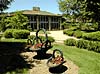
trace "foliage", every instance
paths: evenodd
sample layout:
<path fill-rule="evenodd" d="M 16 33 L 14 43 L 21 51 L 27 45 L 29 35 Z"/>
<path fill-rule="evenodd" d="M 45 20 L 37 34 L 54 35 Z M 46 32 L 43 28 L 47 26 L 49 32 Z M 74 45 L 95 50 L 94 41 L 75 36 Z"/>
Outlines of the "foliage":
<path fill-rule="evenodd" d="M 99 24 L 98 27 L 99 30 L 100 26 L 100 1 L 98 0 L 58 0 L 59 7 L 60 11 L 67 15 L 71 16 L 72 19 L 76 21 L 76 19 L 80 22 L 95 22 Z"/>
<path fill-rule="evenodd" d="M 29 37 L 27 36 L 31 33 L 27 30 L 23 30 L 11 29 L 7 29 L 4 33 L 4 37 L 7 38 L 11 38 L 20 39 L 24 39 Z"/>
<path fill-rule="evenodd" d="M 23 12 L 18 11 L 14 13 L 12 17 L 8 17 L 6 20 L 7 24 L 8 22 L 7 26 L 8 28 L 17 29 L 23 29 L 27 28 L 28 18 L 21 13 Z"/>
<path fill-rule="evenodd" d="M 26 30 L 14 30 L 13 33 L 13 37 L 16 39 L 27 39 L 28 37 L 29 34 L 30 36 L 30 31 Z"/>
<path fill-rule="evenodd" d="M 76 45 L 78 48 L 82 48 L 87 49 L 88 46 L 89 48 L 89 41 L 85 40 L 78 40 Z"/>
<path fill-rule="evenodd" d="M 0 40 L 3 36 L 3 34 L 0 34 Z"/>
<path fill-rule="evenodd" d="M 83 35 L 83 38 L 87 40 L 98 41 L 100 41 L 100 32 L 98 31 L 96 32 L 94 32 L 86 34 Z"/>
<path fill-rule="evenodd" d="M 49 36 L 48 35 L 48 40 L 51 42 L 55 42 L 55 39 L 53 37 Z M 46 40 L 44 36 L 39 36 L 39 38 L 43 41 L 45 41 Z M 35 37 L 35 35 L 31 35 L 27 38 L 34 39 Z"/>
<path fill-rule="evenodd" d="M 94 41 L 82 40 L 69 39 L 66 39 L 64 42 L 65 45 L 72 46 L 76 46 L 76 47 L 85 49 L 97 52 L 100 52 L 100 42 Z"/>
<path fill-rule="evenodd" d="M 6 29 L 6 25 L 5 16 L 3 16 L 2 18 L 1 16 L 0 25 L 0 31 L 4 32 Z"/>
<path fill-rule="evenodd" d="M 85 33 L 79 30 L 74 29 L 76 28 L 72 28 L 68 30 L 64 30 L 63 33 L 68 35 L 69 36 L 73 36 L 78 38 L 82 38 L 82 35 Z M 74 32 L 74 30 L 75 30 L 75 31 Z"/>
<path fill-rule="evenodd" d="M 64 44 L 70 46 L 75 46 L 76 44 L 76 40 L 72 38 L 66 40 L 65 39 Z"/>
<path fill-rule="evenodd" d="M 48 40 L 51 42 L 55 42 L 55 39 L 53 37 L 49 36 L 48 35 Z"/>
<path fill-rule="evenodd" d="M 3 4 L 2 2 L 3 6 L 0 7 L 1 12 L 2 11 L 9 8 L 8 5 L 10 5 L 12 1 L 13 2 L 15 0 L 1 0 L 6 3 Z"/>
<path fill-rule="evenodd" d="M 7 29 L 4 33 L 4 37 L 7 38 L 13 38 L 12 34 L 14 30 L 15 29 Z"/>
<path fill-rule="evenodd" d="M 90 32 L 97 31 L 98 27 L 98 23 L 78 23 L 77 28 L 82 31 Z"/>
<path fill-rule="evenodd" d="M 69 36 L 73 36 L 74 31 L 70 30 L 64 30 L 63 33 L 69 35 Z"/>
<path fill-rule="evenodd" d="M 35 35 L 30 35 L 29 34 L 28 39 L 34 39 L 35 37 Z"/>

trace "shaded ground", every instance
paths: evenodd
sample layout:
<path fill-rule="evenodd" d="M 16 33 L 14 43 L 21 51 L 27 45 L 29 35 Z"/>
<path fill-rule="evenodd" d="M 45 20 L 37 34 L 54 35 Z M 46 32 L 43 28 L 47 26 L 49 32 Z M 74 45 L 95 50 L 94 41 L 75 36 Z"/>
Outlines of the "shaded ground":
<path fill-rule="evenodd" d="M 54 74 L 50 72 L 52 71 L 49 70 L 52 70 L 48 67 L 46 63 L 47 63 L 47 59 L 38 60 L 33 58 L 36 54 L 35 52 L 27 52 L 20 54 L 25 57 L 24 58 L 26 57 L 26 59 L 24 60 L 28 61 L 29 64 L 31 64 L 31 69 L 29 69 L 29 74 Z M 66 59 L 66 63 L 63 64 L 65 65 L 61 68 L 60 69 L 60 70 L 57 71 L 61 71 L 62 68 L 64 70 L 63 73 L 64 74 L 78 74 L 78 67 L 71 61 Z M 47 53 L 51 54 L 50 53 L 52 54 L 52 51 L 49 50 Z M 65 70 L 64 69 L 65 67 Z"/>

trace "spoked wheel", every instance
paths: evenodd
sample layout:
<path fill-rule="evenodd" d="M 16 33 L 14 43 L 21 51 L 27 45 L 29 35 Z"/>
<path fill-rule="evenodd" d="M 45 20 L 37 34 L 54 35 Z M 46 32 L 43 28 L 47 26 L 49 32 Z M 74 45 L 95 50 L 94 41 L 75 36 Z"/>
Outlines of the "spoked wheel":
<path fill-rule="evenodd" d="M 57 49 L 56 48 L 53 52 L 52 57 L 49 58 L 47 62 L 47 66 L 50 67 L 57 67 L 61 65 L 67 61 L 64 61 L 63 55 L 62 51 L 61 51 Z"/>

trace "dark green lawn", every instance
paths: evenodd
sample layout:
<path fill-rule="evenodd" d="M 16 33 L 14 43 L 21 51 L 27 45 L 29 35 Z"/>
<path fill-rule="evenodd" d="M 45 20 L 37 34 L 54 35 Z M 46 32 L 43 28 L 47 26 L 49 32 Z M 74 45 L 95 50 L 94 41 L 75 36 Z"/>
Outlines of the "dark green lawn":
<path fill-rule="evenodd" d="M 64 54 L 64 56 L 68 59 L 72 60 L 78 67 L 79 65 L 79 74 L 100 74 L 100 53 L 97 53 L 92 51 L 88 51 L 84 49 L 80 49 L 75 47 L 66 46 L 62 44 L 55 44 L 53 47 L 53 49 L 57 48 L 62 50 Z"/>

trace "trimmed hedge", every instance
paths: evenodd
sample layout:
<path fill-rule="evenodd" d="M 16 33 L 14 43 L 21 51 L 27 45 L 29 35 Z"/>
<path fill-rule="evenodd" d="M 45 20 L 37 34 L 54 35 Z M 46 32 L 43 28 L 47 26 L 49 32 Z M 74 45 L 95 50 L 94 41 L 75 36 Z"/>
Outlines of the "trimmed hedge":
<path fill-rule="evenodd" d="M 26 30 L 15 30 L 13 33 L 13 37 L 16 39 L 27 39 L 28 37 L 29 34 L 30 36 L 30 31 Z"/>
<path fill-rule="evenodd" d="M 0 40 L 2 38 L 3 34 L 0 34 Z"/>
<path fill-rule="evenodd" d="M 24 39 L 28 38 L 28 36 L 30 33 L 31 32 L 27 30 L 23 30 L 13 29 L 7 29 L 4 33 L 4 37 L 7 38 L 11 38 L 20 39 Z"/>
<path fill-rule="evenodd" d="M 72 39 L 68 39 L 64 41 L 64 44 L 70 46 L 76 46 L 76 47 L 85 49 L 93 51 L 98 52 L 100 53 L 100 42 L 96 41 L 92 41 L 84 40 L 78 40 Z M 75 44 L 74 45 L 74 43 L 75 43 Z"/>
<path fill-rule="evenodd" d="M 77 30 L 76 31 L 70 30 L 64 30 L 63 33 L 69 36 L 73 36 L 78 38 L 82 38 L 82 36 L 84 32 Z"/>
<path fill-rule="evenodd" d="M 78 40 L 76 44 L 76 47 L 81 48 L 87 49 L 89 45 L 89 41 L 85 40 Z"/>
<path fill-rule="evenodd" d="M 75 46 L 76 44 L 76 40 L 72 38 L 70 38 L 64 41 L 65 46 L 66 45 L 71 46 Z"/>
<path fill-rule="evenodd" d="M 5 34 L 3 34 L 5 38 L 13 38 L 12 34 L 15 29 L 8 29 L 3 33 Z"/>
<path fill-rule="evenodd" d="M 53 37 L 49 36 L 48 35 L 48 40 L 52 42 L 55 42 L 55 39 Z M 31 35 L 27 38 L 34 39 L 35 37 L 35 35 Z M 45 41 L 45 37 L 44 36 L 40 36 L 38 37 L 42 39 L 42 41 Z"/>
<path fill-rule="evenodd" d="M 98 31 L 99 32 L 94 32 L 86 34 L 83 35 L 83 39 L 95 41 L 100 41 L 100 32 Z"/>
<path fill-rule="evenodd" d="M 82 38 L 83 32 L 78 30 L 74 32 L 73 35 L 73 36 L 78 38 Z"/>
<path fill-rule="evenodd" d="M 69 35 L 69 36 L 73 36 L 74 32 L 75 31 L 69 30 L 64 30 L 63 33 Z"/>

